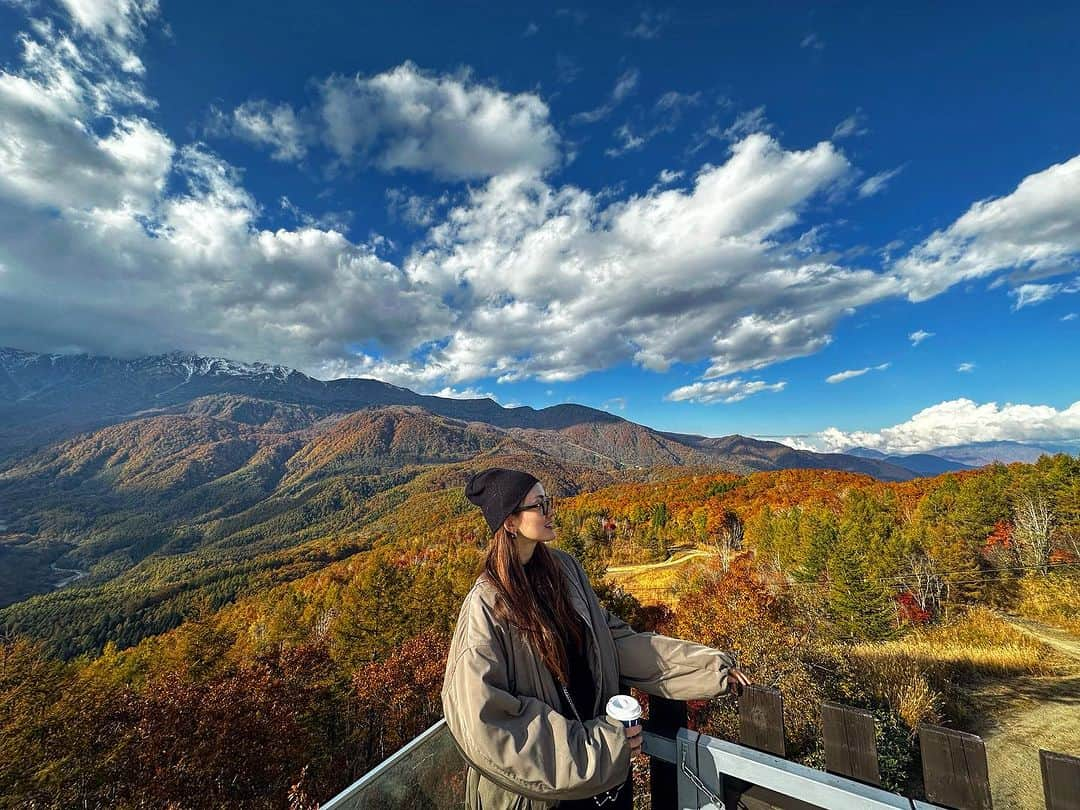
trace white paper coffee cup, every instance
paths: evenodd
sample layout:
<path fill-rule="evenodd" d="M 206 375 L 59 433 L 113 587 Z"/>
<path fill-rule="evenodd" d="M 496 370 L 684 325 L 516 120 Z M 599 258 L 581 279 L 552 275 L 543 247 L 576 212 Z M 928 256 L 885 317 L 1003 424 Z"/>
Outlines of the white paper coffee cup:
<path fill-rule="evenodd" d="M 606 704 L 606 714 L 611 720 L 621 723 L 625 728 L 639 725 L 641 721 L 642 709 L 640 703 L 630 695 L 613 695 Z"/>

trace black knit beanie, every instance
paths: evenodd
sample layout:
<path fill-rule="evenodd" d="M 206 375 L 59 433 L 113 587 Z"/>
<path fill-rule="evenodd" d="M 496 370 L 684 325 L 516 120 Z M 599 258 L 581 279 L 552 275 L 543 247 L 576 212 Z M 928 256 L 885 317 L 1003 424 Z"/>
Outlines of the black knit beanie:
<path fill-rule="evenodd" d="M 537 478 L 526 472 L 504 468 L 492 467 L 474 474 L 465 487 L 465 495 L 474 504 L 481 507 L 483 514 L 493 533 L 497 531 L 507 517 L 521 502 L 533 486 L 539 482 Z"/>

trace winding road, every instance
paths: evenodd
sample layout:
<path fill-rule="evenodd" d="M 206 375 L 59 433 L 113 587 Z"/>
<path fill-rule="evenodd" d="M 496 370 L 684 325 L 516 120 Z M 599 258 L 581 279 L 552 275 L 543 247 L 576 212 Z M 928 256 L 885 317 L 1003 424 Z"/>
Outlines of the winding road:
<path fill-rule="evenodd" d="M 50 564 L 51 570 L 59 574 L 65 574 L 70 575 L 53 585 L 54 590 L 64 587 L 88 575 L 88 572 L 77 569 L 71 569 L 59 568 L 54 564 Z"/>

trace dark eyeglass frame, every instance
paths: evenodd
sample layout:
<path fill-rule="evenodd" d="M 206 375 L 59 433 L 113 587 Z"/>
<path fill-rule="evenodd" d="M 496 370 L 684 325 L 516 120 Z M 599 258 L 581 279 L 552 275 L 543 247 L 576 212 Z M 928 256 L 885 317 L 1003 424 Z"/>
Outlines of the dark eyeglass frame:
<path fill-rule="evenodd" d="M 541 495 L 537 501 L 526 506 L 518 507 L 511 511 L 515 513 L 538 508 L 539 507 L 543 516 L 548 517 L 554 512 L 555 500 L 553 497 L 546 495 Z"/>

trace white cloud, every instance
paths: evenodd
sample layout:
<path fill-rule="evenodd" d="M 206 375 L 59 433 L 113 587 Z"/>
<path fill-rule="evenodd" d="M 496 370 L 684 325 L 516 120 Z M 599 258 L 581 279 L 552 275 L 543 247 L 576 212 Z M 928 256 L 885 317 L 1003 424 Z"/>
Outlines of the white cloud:
<path fill-rule="evenodd" d="M 477 82 L 467 72 L 454 76 L 428 74 L 409 61 L 389 71 L 370 77 L 333 76 L 319 83 L 316 116 L 326 144 L 343 163 L 369 162 L 386 172 L 400 169 L 429 172 L 451 180 L 484 178 L 505 172 L 521 170 L 540 172 L 553 167 L 559 161 L 559 137 L 549 121 L 549 109 L 539 96 L 531 93 L 511 94 Z"/>
<path fill-rule="evenodd" d="M 603 402 L 601 406 L 602 409 L 610 411 L 614 409 L 625 411 L 627 401 L 625 397 L 615 397 Z"/>
<path fill-rule="evenodd" d="M 575 114 L 571 119 L 572 123 L 587 124 L 595 123 L 609 116 L 620 103 L 636 89 L 640 76 L 638 69 L 634 68 L 629 68 L 618 77 L 608 100 L 602 105 L 591 110 Z"/>
<path fill-rule="evenodd" d="M 869 130 L 865 125 L 866 117 L 859 107 L 854 113 L 843 120 L 835 127 L 832 136 L 833 141 L 854 136 L 859 136 L 867 134 Z"/>
<path fill-rule="evenodd" d="M 391 217 L 400 219 L 409 224 L 420 227 L 426 227 L 432 225 L 437 219 L 443 209 L 450 202 L 450 194 L 444 193 L 438 197 L 428 197 L 412 193 L 405 188 L 391 188 L 386 190 L 388 209 Z"/>
<path fill-rule="evenodd" d="M 270 231 L 257 226 L 262 208 L 244 188 L 238 171 L 197 144 L 178 148 L 131 106 L 149 106 L 133 79 L 118 80 L 89 41 L 78 44 L 69 35 L 40 24 L 36 36 L 23 35 L 23 59 L 18 69 L 0 72 L 0 243 L 3 247 L 4 293 L 0 298 L 0 343 L 42 351 L 81 351 L 129 356 L 181 348 L 245 359 L 273 359 L 313 373 L 348 356 L 346 345 L 364 339 L 392 354 L 406 354 L 416 346 L 446 334 L 454 320 L 448 308 L 367 245 L 349 242 L 339 231 L 313 225 Z"/>
<path fill-rule="evenodd" d="M 688 401 L 700 404 L 732 403 L 740 401 L 752 395 L 763 392 L 780 392 L 786 387 L 786 380 L 771 384 L 760 380 L 745 380 L 737 377 L 721 380 L 701 381 L 678 388 L 665 395 L 665 399 L 671 401 Z"/>
<path fill-rule="evenodd" d="M 131 47 L 141 41 L 146 24 L 157 15 L 159 8 L 157 0 L 58 0 L 78 28 L 98 40 L 123 71 L 135 74 L 144 73 L 144 66 Z"/>
<path fill-rule="evenodd" d="M 279 203 L 296 216 L 298 227 L 266 230 L 261 205 L 244 186 L 241 172 L 200 144 L 175 145 L 144 116 L 151 107 L 138 80 L 108 72 L 63 34 L 50 31 L 25 40 L 22 68 L 0 75 L 0 219 L 4 288 L 0 304 L 0 342 L 48 352 L 63 346 L 125 356 L 176 348 L 285 363 L 318 377 L 372 376 L 422 391 L 458 390 L 477 379 L 564 381 L 623 362 L 662 372 L 675 363 L 710 360 L 693 396 L 723 400 L 777 388 L 780 383 L 717 379 L 816 351 L 829 342 L 835 323 L 862 306 L 902 292 L 892 276 L 836 264 L 796 232 L 803 210 L 852 173 L 847 159 L 828 141 L 804 150 L 787 150 L 761 131 L 738 139 L 721 165 L 706 165 L 686 176 L 686 189 L 657 187 L 632 196 L 554 185 L 542 171 L 558 163 L 558 144 L 544 102 L 532 94 L 511 95 L 475 82 L 469 75 L 432 76 L 409 64 L 371 78 L 326 80 L 311 114 L 335 113 L 331 137 L 342 155 L 388 169 L 410 167 L 453 178 L 493 175 L 431 209 L 412 192 L 387 200 L 401 216 L 412 215 L 431 229 L 400 266 L 379 257 L 381 238 L 352 242 L 337 225 L 310 218 L 289 201 Z M 303 139 L 278 136 L 291 120 L 278 107 L 255 104 L 242 108 L 252 136 L 283 154 L 299 151 Z M 637 82 L 627 73 L 611 96 L 624 99 Z"/>
<path fill-rule="evenodd" d="M 1070 312 L 1062 317 L 1061 321 L 1065 322 L 1077 319 L 1078 315 L 1074 312 Z"/>
<path fill-rule="evenodd" d="M 859 196 L 864 198 L 872 196 L 884 190 L 890 181 L 902 171 L 903 166 L 881 172 L 872 176 L 859 185 L 858 190 Z"/>
<path fill-rule="evenodd" d="M 616 157 L 642 148 L 646 142 L 645 138 L 635 134 L 631 131 L 628 125 L 624 124 L 615 131 L 615 135 L 620 141 L 619 145 L 605 150 L 605 154 L 610 157 Z"/>
<path fill-rule="evenodd" d="M 661 185 L 669 185 L 679 180 L 685 175 L 685 171 L 679 171 L 664 169 L 659 173 L 657 182 Z"/>
<path fill-rule="evenodd" d="M 682 93 L 678 91 L 667 91 L 655 102 L 654 109 L 657 111 L 662 111 L 671 114 L 672 111 L 680 111 L 688 107 L 700 105 L 701 101 L 702 92 L 686 93 Z"/>
<path fill-rule="evenodd" d="M 1047 284 L 1025 283 L 1010 291 L 1009 295 L 1016 299 L 1013 309 L 1018 310 L 1025 307 L 1040 304 L 1050 300 L 1060 294 L 1072 294 L 1080 291 L 1080 278 L 1069 282 Z"/>
<path fill-rule="evenodd" d="M 738 140 L 755 133 L 768 133 L 772 128 L 765 118 L 765 106 L 760 107 L 740 113 L 729 127 L 723 132 L 723 136 L 730 140 Z"/>
<path fill-rule="evenodd" d="M 233 111 L 232 132 L 239 137 L 252 143 L 271 148 L 271 158 L 281 161 L 294 161 L 304 157 L 310 137 L 307 126 L 302 123 L 292 107 L 286 104 L 272 105 L 264 100 L 244 103 Z"/>
<path fill-rule="evenodd" d="M 958 365 L 957 371 L 961 373 L 968 373 L 974 370 L 976 364 L 972 362 L 963 362 Z"/>
<path fill-rule="evenodd" d="M 457 389 L 447 386 L 431 393 L 435 396 L 457 399 L 478 399 L 489 398 L 497 402 L 500 400 L 491 392 L 485 392 L 475 388 Z"/>
<path fill-rule="evenodd" d="M 917 346 L 923 341 L 935 335 L 935 333 L 920 329 L 909 334 L 909 339 L 913 346 Z"/>
<path fill-rule="evenodd" d="M 23 72 L 0 71 L 0 197 L 47 209 L 143 208 L 162 188 L 170 168 L 175 146 L 145 118 L 131 112 L 112 116 L 100 136 L 86 123 L 121 106 L 129 108 L 145 101 L 139 90 L 128 81 L 109 77 L 107 64 L 66 35 L 42 25 L 39 39 L 21 35 Z"/>
<path fill-rule="evenodd" d="M 871 371 L 878 371 L 887 369 L 890 365 L 889 363 L 883 363 L 878 365 L 854 370 L 847 370 L 829 375 L 826 379 L 826 383 L 835 384 L 850 379 L 861 376 Z"/>
<path fill-rule="evenodd" d="M 985 277 L 1004 270 L 1011 271 L 1012 280 L 1028 281 L 1075 271 L 1080 260 L 1080 155 L 1024 178 L 1012 193 L 1004 197 L 977 202 L 948 228 L 935 232 L 893 266 L 902 278 L 910 301 L 923 301 L 960 282 Z"/>
<path fill-rule="evenodd" d="M 666 11 L 643 10 L 640 14 L 635 25 L 627 31 L 627 36 L 647 40 L 657 38 L 663 28 L 670 19 L 670 13 Z"/>
<path fill-rule="evenodd" d="M 785 151 L 770 137 L 758 134 L 737 143 L 727 164 L 701 169 L 689 190 L 657 190 L 603 207 L 598 196 L 573 187 L 553 188 L 537 178 L 504 175 L 471 192 L 467 203 L 453 209 L 404 266 L 410 278 L 447 297 L 460 315 L 453 335 L 427 359 L 460 381 L 496 374 L 503 382 L 534 376 L 544 380 L 570 380 L 596 369 L 627 361 L 661 372 L 673 363 L 712 359 L 706 378 L 724 376 L 813 352 L 828 342 L 834 322 L 859 306 L 899 292 L 894 279 L 868 271 L 847 269 L 788 248 L 777 236 L 798 222 L 798 212 L 811 197 L 826 190 L 849 171 L 847 161 L 827 142 L 805 151 Z"/>
<path fill-rule="evenodd" d="M 968 398 L 940 402 L 919 412 L 906 422 L 876 431 L 861 431 L 845 432 L 833 427 L 809 438 L 809 446 L 832 451 L 841 451 L 859 446 L 867 447 L 887 453 L 903 454 L 925 452 L 941 447 L 977 442 L 998 441 L 1064 441 L 1080 439 L 1080 400 L 1062 411 L 1048 405 L 1008 404 L 1000 406 L 994 402 L 978 404 Z"/>
<path fill-rule="evenodd" d="M 812 32 L 803 38 L 799 46 L 804 49 L 808 48 L 820 51 L 825 47 L 825 43 L 821 39 L 816 33 Z"/>

